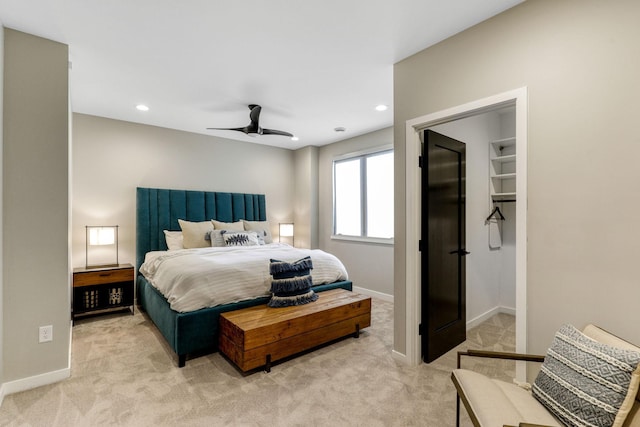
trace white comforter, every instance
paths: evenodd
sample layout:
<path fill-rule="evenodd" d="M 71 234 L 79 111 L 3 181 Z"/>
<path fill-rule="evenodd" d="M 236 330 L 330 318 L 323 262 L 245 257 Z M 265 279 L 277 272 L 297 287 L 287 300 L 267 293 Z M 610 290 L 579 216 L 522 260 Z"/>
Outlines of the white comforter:
<path fill-rule="evenodd" d="M 291 262 L 310 255 L 313 263 L 312 277 L 314 285 L 344 280 L 348 278 L 344 265 L 334 256 L 320 250 L 309 250 L 293 248 L 287 244 L 273 243 L 264 246 L 218 247 L 156 252 L 148 253 L 140 270 L 150 283 L 164 295 L 173 310 L 183 312 L 270 295 L 271 277 L 269 271 L 270 258 Z"/>

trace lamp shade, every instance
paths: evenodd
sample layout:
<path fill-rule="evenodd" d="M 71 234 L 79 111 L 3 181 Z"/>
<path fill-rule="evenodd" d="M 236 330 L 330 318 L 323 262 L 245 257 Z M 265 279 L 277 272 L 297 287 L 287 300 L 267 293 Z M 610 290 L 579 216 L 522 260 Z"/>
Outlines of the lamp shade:
<path fill-rule="evenodd" d="M 119 262 L 118 257 L 118 226 L 86 226 L 86 268 L 94 268 L 110 266 L 117 266 Z"/>
<path fill-rule="evenodd" d="M 116 227 L 108 226 L 103 227 L 89 227 L 89 245 L 94 246 L 111 245 L 115 243 Z"/>
<path fill-rule="evenodd" d="M 285 237 L 293 237 L 294 235 L 294 224 L 292 223 L 280 223 L 279 226 L 279 232 L 280 236 Z"/>

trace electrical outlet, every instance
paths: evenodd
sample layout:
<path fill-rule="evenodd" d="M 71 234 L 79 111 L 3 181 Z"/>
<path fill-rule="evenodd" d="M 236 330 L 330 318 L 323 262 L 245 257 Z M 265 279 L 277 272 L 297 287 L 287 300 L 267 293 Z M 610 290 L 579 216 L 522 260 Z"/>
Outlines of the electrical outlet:
<path fill-rule="evenodd" d="M 46 325 L 48 326 L 43 326 L 39 327 L 39 343 L 48 342 L 52 341 L 53 339 L 53 326 L 51 325 Z"/>

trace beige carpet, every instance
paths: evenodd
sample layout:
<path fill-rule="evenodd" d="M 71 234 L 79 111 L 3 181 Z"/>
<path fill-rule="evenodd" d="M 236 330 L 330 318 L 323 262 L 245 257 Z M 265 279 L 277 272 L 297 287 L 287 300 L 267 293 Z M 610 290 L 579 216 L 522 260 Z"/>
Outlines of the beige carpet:
<path fill-rule="evenodd" d="M 349 338 L 273 366 L 271 373 L 260 372 L 244 376 L 217 352 L 188 361 L 185 368 L 177 368 L 176 359 L 148 318 L 137 311 L 135 316 L 118 314 L 77 321 L 73 330 L 72 369 L 71 378 L 59 383 L 7 396 L 0 410 L 0 426 L 91 426 L 102 425 L 157 426 L 163 425 L 214 426 L 455 426 L 455 392 L 449 376 L 456 363 L 455 349 L 433 363 L 408 368 L 392 359 L 392 303 L 373 300 L 372 327 L 363 330 L 359 339 Z M 459 349 L 468 347 L 501 350 L 514 350 L 514 317 L 500 314 L 468 332 L 468 339 Z M 510 380 L 514 375 L 514 365 L 507 362 L 475 361 L 467 364 Z M 463 426 L 470 423 L 463 408 Z"/>

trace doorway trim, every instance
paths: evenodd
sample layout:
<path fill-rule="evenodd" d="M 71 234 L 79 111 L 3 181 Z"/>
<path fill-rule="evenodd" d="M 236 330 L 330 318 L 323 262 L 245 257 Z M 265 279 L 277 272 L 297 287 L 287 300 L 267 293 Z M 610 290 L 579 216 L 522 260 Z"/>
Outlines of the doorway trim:
<path fill-rule="evenodd" d="M 406 121 L 405 138 L 405 181 L 406 187 L 405 228 L 406 320 L 406 362 L 410 365 L 414 366 L 420 363 L 420 336 L 417 331 L 421 316 L 420 255 L 418 248 L 421 233 L 420 220 L 420 169 L 418 163 L 420 152 L 420 132 L 429 127 L 495 110 L 510 105 L 516 105 L 516 168 L 518 175 L 516 182 L 517 201 L 516 206 L 516 351 L 526 353 L 526 331 L 527 313 L 526 309 L 527 251 L 527 120 L 528 114 L 527 87 L 524 87 L 502 93 Z M 525 375 L 525 367 L 519 364 L 516 368 L 516 377 L 522 379 Z"/>

